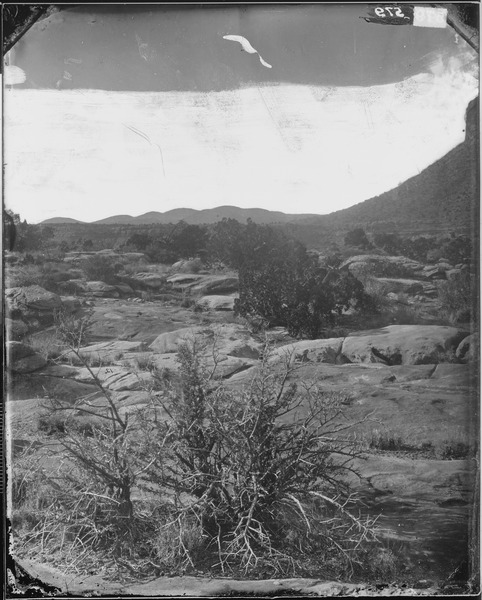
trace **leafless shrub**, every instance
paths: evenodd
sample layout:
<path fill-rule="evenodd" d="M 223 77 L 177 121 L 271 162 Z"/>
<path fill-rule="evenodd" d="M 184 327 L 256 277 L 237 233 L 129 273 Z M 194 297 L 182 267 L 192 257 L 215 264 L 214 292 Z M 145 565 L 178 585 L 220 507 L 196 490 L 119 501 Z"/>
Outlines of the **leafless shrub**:
<path fill-rule="evenodd" d="M 376 539 L 374 522 L 354 515 L 355 500 L 344 480 L 344 475 L 352 469 L 351 461 L 359 453 L 345 434 L 349 427 L 342 418 L 343 396 L 325 392 L 314 385 L 301 385 L 291 380 L 293 369 L 289 361 L 273 366 L 267 348 L 259 373 L 248 387 L 238 394 L 213 384 L 214 372 L 203 369 L 195 339 L 179 346 L 182 386 L 170 390 L 168 397 L 159 400 L 170 419 L 159 424 L 164 438 L 169 440 L 162 468 L 158 473 L 159 480 L 173 495 L 172 523 L 189 513 L 201 524 L 207 547 L 218 554 L 215 566 L 224 571 L 241 569 L 243 573 L 254 572 L 261 568 L 273 574 L 291 574 L 302 572 L 310 561 L 321 563 L 334 555 L 347 572 L 352 572 L 369 543 Z M 190 561 L 190 555 L 179 544 L 178 552 Z"/>
<path fill-rule="evenodd" d="M 111 392 L 105 388 L 90 365 L 82 359 L 79 342 L 85 329 L 74 324 L 72 332 L 63 320 L 59 331 L 78 359 L 89 371 L 98 391 L 73 403 L 52 399 L 48 409 L 62 421 L 62 430 L 52 432 L 61 450 L 55 450 L 57 468 L 42 472 L 46 500 L 38 519 L 20 539 L 38 554 L 61 552 L 64 569 L 79 569 L 92 553 L 101 560 L 113 559 L 120 569 L 135 563 L 137 572 L 181 572 L 206 564 L 211 571 L 280 575 L 334 573 L 348 575 L 364 567 L 377 542 L 376 519 L 362 518 L 357 510 L 357 499 L 350 489 L 345 476 L 353 472 L 352 459 L 360 455 L 349 433 L 351 427 L 343 418 L 344 395 L 326 392 L 316 385 L 294 381 L 291 357 L 274 364 L 267 346 L 259 371 L 248 387 L 236 392 L 221 386 L 215 374 L 219 362 L 216 335 L 211 339 L 212 349 L 208 356 L 206 342 L 195 337 L 179 345 L 180 377 L 165 379 L 162 391 L 152 391 L 149 402 L 134 412 L 122 412 Z"/>

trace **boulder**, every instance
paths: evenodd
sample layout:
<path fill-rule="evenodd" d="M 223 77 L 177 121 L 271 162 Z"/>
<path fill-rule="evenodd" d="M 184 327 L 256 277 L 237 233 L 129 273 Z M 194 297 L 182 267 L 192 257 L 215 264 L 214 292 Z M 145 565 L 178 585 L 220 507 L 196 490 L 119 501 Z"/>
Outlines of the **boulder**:
<path fill-rule="evenodd" d="M 173 331 L 160 334 L 150 345 L 149 348 L 154 352 L 161 354 L 176 353 L 178 350 L 178 344 L 182 341 L 188 339 L 193 339 L 195 336 L 200 335 L 212 337 L 214 332 L 208 328 L 196 326 L 194 327 L 184 328 Z"/>
<path fill-rule="evenodd" d="M 213 353 L 213 344 L 215 344 L 215 351 L 218 356 L 228 356 L 239 358 L 257 360 L 260 355 L 262 344 L 253 340 L 248 331 L 241 326 L 232 324 L 226 324 L 207 327 L 195 326 L 188 328 L 184 328 L 160 334 L 151 344 L 150 349 L 154 352 L 161 354 L 177 353 L 179 342 L 199 337 L 202 342 L 206 342 L 206 348 L 203 349 L 202 344 L 199 346 L 201 354 L 208 358 L 212 357 Z"/>
<path fill-rule="evenodd" d="M 234 303 L 237 296 L 211 295 L 213 296 L 204 296 L 197 300 L 196 305 L 202 308 L 207 310 L 224 311 L 232 311 L 234 308 Z"/>
<path fill-rule="evenodd" d="M 95 297 L 104 297 L 117 298 L 119 297 L 119 293 L 113 285 L 110 285 L 102 281 L 88 281 L 85 285 L 85 293 L 86 293 Z"/>
<path fill-rule="evenodd" d="M 46 366 L 47 362 L 46 358 L 37 353 L 34 349 L 27 345 L 16 341 L 10 341 L 6 343 L 7 365 L 10 371 L 17 373 L 28 373 L 36 371 Z"/>
<path fill-rule="evenodd" d="M 163 287 L 166 282 L 166 277 L 157 273 L 147 272 L 140 272 L 127 278 L 123 278 L 124 282 L 135 288 L 139 287 L 143 289 L 147 288 L 153 290 L 157 290 Z"/>
<path fill-rule="evenodd" d="M 423 269 L 423 264 L 403 256 L 364 255 L 356 255 L 349 258 L 343 262 L 340 268 L 345 268 L 349 270 L 355 275 L 368 270 L 372 275 L 382 277 L 412 277 L 417 275 L 417 273 Z"/>
<path fill-rule="evenodd" d="M 461 268 L 454 268 L 452 269 L 446 270 L 445 274 L 448 281 L 456 280 L 461 276 L 463 272 Z"/>
<path fill-rule="evenodd" d="M 305 340 L 282 346 L 273 351 L 270 357 L 271 361 L 287 360 L 289 357 L 290 364 L 301 363 L 323 363 L 336 364 L 346 362 L 341 355 L 342 346 L 344 337 L 315 340 Z"/>
<path fill-rule="evenodd" d="M 444 361 L 447 355 L 454 351 L 462 339 L 467 336 L 467 332 L 453 327 L 432 325 L 393 325 L 379 329 L 351 334 L 343 341 L 342 352 L 345 358 L 352 362 L 373 362 L 380 361 L 389 365 L 406 364 L 437 364 Z"/>
<path fill-rule="evenodd" d="M 216 357 L 215 363 L 213 356 L 208 354 L 204 355 L 203 365 L 212 375 L 212 379 L 227 379 L 237 374 L 248 370 L 255 366 L 258 362 L 257 360 L 248 358 L 241 358 L 220 353 Z M 158 372 L 167 374 L 170 372 L 174 374 L 178 373 L 181 365 L 177 359 L 177 355 L 173 353 L 154 355 L 153 364 Z"/>
<path fill-rule="evenodd" d="M 424 286 L 420 281 L 411 279 L 393 278 L 384 278 L 386 277 L 376 279 L 383 287 L 386 292 L 395 294 L 402 293 L 410 295 L 416 295 L 424 292 Z"/>
<path fill-rule="evenodd" d="M 47 314 L 53 314 L 53 311 L 61 307 L 61 301 L 60 296 L 37 285 L 23 287 L 16 287 L 5 290 L 5 298 L 7 311 L 12 313 L 16 312 L 34 315 L 43 316 Z"/>
<path fill-rule="evenodd" d="M 439 279 L 446 279 L 445 269 L 439 267 L 439 265 L 428 265 L 422 268 L 421 276 L 425 278 L 430 280 Z"/>
<path fill-rule="evenodd" d="M 469 362 L 475 362 L 479 360 L 480 351 L 479 340 L 479 336 L 477 332 L 466 337 L 461 341 L 456 350 L 456 358 L 466 363 Z"/>
<path fill-rule="evenodd" d="M 237 292 L 239 287 L 239 281 L 237 277 L 230 276 L 214 275 L 208 275 L 203 277 L 189 288 L 195 293 L 200 293 L 206 295 L 216 295 Z"/>
<path fill-rule="evenodd" d="M 116 290 L 118 291 L 120 295 L 125 296 L 127 296 L 134 295 L 134 291 L 131 286 L 126 283 L 120 283 L 115 285 Z"/>
<path fill-rule="evenodd" d="M 85 280 L 80 279 L 72 279 L 65 282 L 61 282 L 58 286 L 59 291 L 66 294 L 81 294 L 85 293 L 87 289 Z"/>
<path fill-rule="evenodd" d="M 187 260 L 180 260 L 175 263 L 171 267 L 171 271 L 179 273 L 198 273 L 203 267 L 203 263 L 198 257 L 197 259 Z"/>
<path fill-rule="evenodd" d="M 6 318 L 4 322 L 6 332 L 6 336 L 8 340 L 18 340 L 25 336 L 28 332 L 28 328 L 26 324 L 22 321 L 17 319 L 12 319 Z"/>
<path fill-rule="evenodd" d="M 187 285 L 195 283 L 203 277 L 201 274 L 178 274 L 170 276 L 165 280 L 174 288 L 179 287 L 182 289 Z"/>

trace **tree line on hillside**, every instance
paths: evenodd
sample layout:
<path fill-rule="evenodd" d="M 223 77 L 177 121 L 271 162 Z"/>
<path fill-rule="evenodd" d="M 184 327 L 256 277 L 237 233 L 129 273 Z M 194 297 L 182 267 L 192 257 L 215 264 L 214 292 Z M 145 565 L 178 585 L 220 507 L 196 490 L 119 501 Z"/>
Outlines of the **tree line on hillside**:
<path fill-rule="evenodd" d="M 190 225 L 182 221 L 175 224 L 131 225 L 56 225 L 30 224 L 8 209 L 4 213 L 4 249 L 25 253 L 43 251 L 65 253 L 71 251 L 91 252 L 109 248 L 121 251 L 143 252 L 151 262 L 170 263 L 180 259 L 198 257 L 208 263 L 218 260 L 229 263 L 229 258 L 224 253 L 225 247 L 230 246 L 231 257 L 237 254 L 236 245 L 232 246 L 233 238 L 239 237 L 247 225 L 230 218 L 211 225 Z M 339 254 L 342 259 L 358 250 L 374 252 L 380 251 L 392 255 L 401 255 L 421 262 L 432 263 L 443 257 L 453 264 L 467 263 L 473 260 L 475 244 L 470 235 L 453 232 L 435 235 L 400 235 L 382 227 L 376 228 L 369 234 L 362 226 L 356 226 L 344 233 L 340 230 L 335 240 L 333 233 L 320 226 L 317 239 L 306 238 L 303 227 L 295 223 L 264 226 L 311 248 L 318 248 L 324 254 Z"/>

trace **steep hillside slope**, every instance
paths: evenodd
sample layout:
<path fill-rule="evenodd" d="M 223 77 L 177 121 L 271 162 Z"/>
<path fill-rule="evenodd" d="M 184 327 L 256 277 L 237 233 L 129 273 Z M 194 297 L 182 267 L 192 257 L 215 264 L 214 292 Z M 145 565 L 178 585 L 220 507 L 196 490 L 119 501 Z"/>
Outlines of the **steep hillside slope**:
<path fill-rule="evenodd" d="M 372 226 L 376 223 L 415 230 L 430 228 L 442 229 L 469 228 L 478 223 L 479 205 L 479 159 L 478 142 L 479 120 L 479 98 L 469 104 L 466 115 L 466 137 L 465 141 L 419 174 L 406 181 L 396 188 L 352 207 L 319 218 L 324 224 L 340 228 L 349 228 L 355 225 Z"/>

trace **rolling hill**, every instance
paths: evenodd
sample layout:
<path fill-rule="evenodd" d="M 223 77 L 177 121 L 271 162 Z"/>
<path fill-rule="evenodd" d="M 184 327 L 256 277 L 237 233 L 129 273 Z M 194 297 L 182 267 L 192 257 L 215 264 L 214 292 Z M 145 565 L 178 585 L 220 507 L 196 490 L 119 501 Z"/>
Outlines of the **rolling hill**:
<path fill-rule="evenodd" d="M 175 223 L 182 220 L 189 224 L 210 224 L 220 221 L 224 218 L 231 218 L 245 223 L 248 218 L 259 224 L 280 223 L 294 222 L 303 219 L 311 219 L 320 215 L 296 214 L 288 214 L 281 212 L 256 208 L 248 209 L 231 206 L 222 206 L 210 209 L 199 210 L 184 208 L 174 209 L 163 213 L 154 211 L 136 217 L 128 215 L 117 215 L 89 223 L 96 224 L 142 225 Z M 72 219 L 64 219 L 60 217 L 43 221 L 42 224 L 83 223 Z"/>

